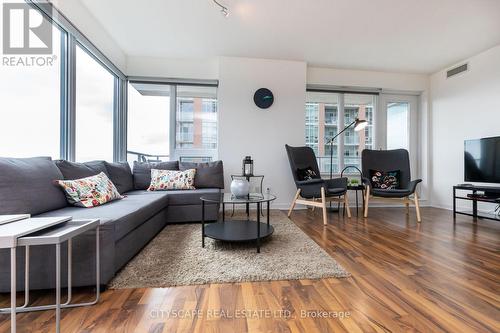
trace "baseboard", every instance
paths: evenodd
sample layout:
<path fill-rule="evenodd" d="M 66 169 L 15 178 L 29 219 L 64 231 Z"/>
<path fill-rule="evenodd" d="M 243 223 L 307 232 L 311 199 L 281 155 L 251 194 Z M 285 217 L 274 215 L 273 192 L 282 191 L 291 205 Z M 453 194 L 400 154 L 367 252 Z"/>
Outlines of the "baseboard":
<path fill-rule="evenodd" d="M 433 204 L 429 206 L 431 207 L 445 210 L 452 211 L 453 211 L 453 206 L 449 205 L 443 205 Z M 458 206 L 456 207 L 457 211 L 471 211 L 471 207 L 462 206 Z M 491 214 L 492 212 L 492 210 L 486 210 L 478 208 L 478 213 Z"/>
<path fill-rule="evenodd" d="M 397 203 L 391 204 L 379 202 L 375 202 L 369 202 L 369 207 L 383 207 L 392 208 L 398 207 L 400 208 L 405 206 Z M 284 210 L 289 210 L 291 202 L 271 202 L 271 209 Z M 421 207 L 432 207 L 427 200 L 420 200 L 419 202 Z M 307 207 L 303 205 L 296 205 L 295 210 L 303 210 Z M 236 205 L 235 210 L 245 210 L 244 206 L 240 205 Z M 353 207 L 355 206 L 355 202 L 349 202 L 350 206 Z M 250 209 L 254 210 L 256 209 L 254 204 L 252 204 Z M 266 209 L 266 204 L 263 204 L 263 209 Z M 361 207 L 362 203 L 360 199 L 359 206 Z"/>

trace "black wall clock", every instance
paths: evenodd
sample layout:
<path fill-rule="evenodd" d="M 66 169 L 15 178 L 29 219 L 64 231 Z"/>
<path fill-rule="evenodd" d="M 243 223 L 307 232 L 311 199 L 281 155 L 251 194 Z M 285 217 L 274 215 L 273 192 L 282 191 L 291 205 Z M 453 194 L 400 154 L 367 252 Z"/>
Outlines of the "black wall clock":
<path fill-rule="evenodd" d="M 269 89 L 265 88 L 260 88 L 255 92 L 254 97 L 254 101 L 256 105 L 260 108 L 265 109 L 269 108 L 273 103 L 274 102 L 274 98 L 273 94 Z"/>

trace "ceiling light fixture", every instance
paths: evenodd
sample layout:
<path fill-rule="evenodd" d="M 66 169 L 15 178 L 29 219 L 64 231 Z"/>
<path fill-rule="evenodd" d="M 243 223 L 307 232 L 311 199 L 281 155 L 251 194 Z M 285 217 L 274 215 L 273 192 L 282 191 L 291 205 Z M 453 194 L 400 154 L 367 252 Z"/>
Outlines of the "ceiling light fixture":
<path fill-rule="evenodd" d="M 229 9 L 220 3 L 216 0 L 212 0 L 216 5 L 220 7 L 222 15 L 224 15 L 226 17 L 230 16 L 229 15 Z"/>

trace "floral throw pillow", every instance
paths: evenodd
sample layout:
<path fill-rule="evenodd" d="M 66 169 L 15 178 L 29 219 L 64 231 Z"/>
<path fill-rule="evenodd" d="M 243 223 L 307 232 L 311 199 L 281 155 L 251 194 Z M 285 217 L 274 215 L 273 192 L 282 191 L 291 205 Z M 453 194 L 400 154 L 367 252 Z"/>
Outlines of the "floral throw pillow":
<path fill-rule="evenodd" d="M 194 184 L 194 180 L 196 169 L 190 169 L 182 171 L 169 170 L 165 170 L 151 169 L 151 182 L 148 191 L 175 190 L 186 190 L 195 189 Z"/>
<path fill-rule="evenodd" d="M 300 182 L 301 181 L 305 181 L 315 179 L 319 179 L 320 177 L 314 170 L 312 167 L 308 167 L 304 168 L 298 168 L 297 171 L 297 176 Z"/>
<path fill-rule="evenodd" d="M 380 189 L 395 189 L 399 188 L 400 178 L 400 170 L 390 171 L 386 172 L 377 170 L 370 170 L 370 178 L 373 188 Z"/>
<path fill-rule="evenodd" d="M 77 206 L 89 208 L 95 207 L 111 201 L 124 198 L 119 193 L 113 183 L 108 178 L 105 173 L 102 172 L 97 175 L 74 180 L 59 180 L 55 182 L 64 190 L 67 199 L 70 204 Z"/>

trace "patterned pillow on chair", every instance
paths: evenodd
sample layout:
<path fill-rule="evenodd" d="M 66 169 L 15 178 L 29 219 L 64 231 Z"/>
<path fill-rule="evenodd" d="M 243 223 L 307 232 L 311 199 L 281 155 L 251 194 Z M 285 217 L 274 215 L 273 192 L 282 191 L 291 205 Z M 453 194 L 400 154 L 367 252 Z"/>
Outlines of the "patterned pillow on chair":
<path fill-rule="evenodd" d="M 194 178 L 196 173 L 196 169 L 190 169 L 182 171 L 169 170 L 165 170 L 151 169 L 151 183 L 147 191 L 175 190 L 186 190 L 195 189 L 194 184 Z"/>
<path fill-rule="evenodd" d="M 113 183 L 109 179 L 103 171 L 97 175 L 74 180 L 57 180 L 56 182 L 64 191 L 68 202 L 73 205 L 87 208 L 91 208 L 115 200 L 124 198 L 119 193 Z"/>
<path fill-rule="evenodd" d="M 300 181 L 305 181 L 314 179 L 318 179 L 321 177 L 320 176 L 316 174 L 316 173 L 312 167 L 308 167 L 304 168 L 298 168 L 297 171 L 297 177 L 299 180 Z"/>
<path fill-rule="evenodd" d="M 400 170 L 390 171 L 386 172 L 377 170 L 370 170 L 370 180 L 373 188 L 380 189 L 398 189 L 400 182 Z"/>

